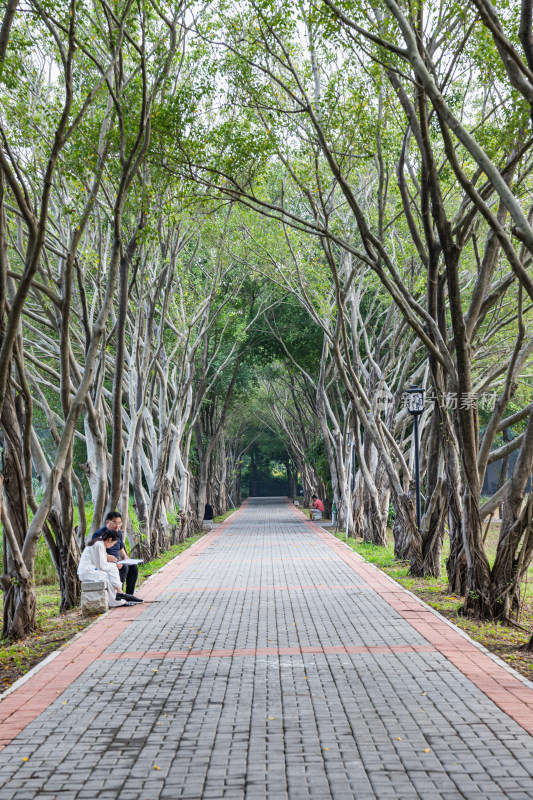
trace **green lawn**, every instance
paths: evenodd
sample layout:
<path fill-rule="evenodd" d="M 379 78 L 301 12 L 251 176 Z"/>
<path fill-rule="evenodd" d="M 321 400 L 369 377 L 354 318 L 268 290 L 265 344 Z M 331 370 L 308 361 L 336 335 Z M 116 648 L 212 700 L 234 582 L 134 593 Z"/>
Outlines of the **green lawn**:
<path fill-rule="evenodd" d="M 224 521 L 232 514 L 238 509 L 235 508 L 231 508 L 223 514 L 218 516 L 214 518 L 213 522 L 217 524 L 222 522 Z"/>

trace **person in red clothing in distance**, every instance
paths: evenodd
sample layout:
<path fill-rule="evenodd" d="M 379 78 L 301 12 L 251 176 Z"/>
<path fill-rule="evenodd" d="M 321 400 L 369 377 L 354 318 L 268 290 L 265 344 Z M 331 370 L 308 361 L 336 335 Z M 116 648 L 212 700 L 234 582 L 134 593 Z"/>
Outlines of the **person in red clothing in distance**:
<path fill-rule="evenodd" d="M 324 505 L 320 499 L 316 495 L 312 495 L 312 503 L 311 507 L 309 511 L 310 519 L 313 520 L 313 510 L 317 510 L 324 514 Z"/>

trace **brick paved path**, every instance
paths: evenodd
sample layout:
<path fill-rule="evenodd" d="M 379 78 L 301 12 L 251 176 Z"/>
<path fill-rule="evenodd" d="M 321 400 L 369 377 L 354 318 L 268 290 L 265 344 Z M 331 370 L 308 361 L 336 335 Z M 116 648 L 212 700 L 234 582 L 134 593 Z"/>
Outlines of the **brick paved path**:
<path fill-rule="evenodd" d="M 533 798 L 533 690 L 500 666 L 441 619 L 283 501 L 254 500 L 222 528 L 206 536 L 143 587 L 144 607 L 112 610 L 0 704 L 0 797 L 4 800 L 50 799 L 127 800 L 226 798 L 316 799 L 455 798 Z"/>

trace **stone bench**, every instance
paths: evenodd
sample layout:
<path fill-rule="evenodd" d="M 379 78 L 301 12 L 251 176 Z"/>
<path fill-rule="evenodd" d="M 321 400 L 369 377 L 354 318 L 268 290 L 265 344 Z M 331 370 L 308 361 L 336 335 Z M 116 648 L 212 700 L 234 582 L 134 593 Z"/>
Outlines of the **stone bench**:
<path fill-rule="evenodd" d="M 312 517 L 313 521 L 318 520 L 322 520 L 322 512 L 318 510 L 313 510 L 312 513 Z"/>
<path fill-rule="evenodd" d="M 99 581 L 83 581 L 81 584 L 81 611 L 83 616 L 92 616 L 101 614 L 109 610 L 107 585 L 105 581 L 101 580 Z"/>

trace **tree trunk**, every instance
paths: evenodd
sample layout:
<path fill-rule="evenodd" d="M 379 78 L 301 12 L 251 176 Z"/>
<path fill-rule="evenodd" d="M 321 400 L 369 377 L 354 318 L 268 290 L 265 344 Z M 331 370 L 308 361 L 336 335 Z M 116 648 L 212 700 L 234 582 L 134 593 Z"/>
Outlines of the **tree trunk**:
<path fill-rule="evenodd" d="M 491 594 L 492 608 L 491 619 L 509 621 L 517 616 L 521 607 L 521 583 L 531 561 L 533 550 L 533 535 L 531 519 L 528 520 L 528 511 L 531 512 L 531 495 L 524 506 L 521 502 L 516 504 L 509 500 L 504 505 L 504 514 L 496 558 L 492 571 Z M 519 560 L 516 556 L 518 545 L 524 537 L 523 551 Z"/>
<path fill-rule="evenodd" d="M 445 467 L 447 494 L 448 518 L 448 527 L 450 546 L 450 550 L 446 565 L 448 580 L 448 591 L 463 597 L 466 592 L 466 557 L 462 535 L 461 510 L 461 486 L 460 471 L 455 440 L 446 435 L 445 440 Z"/>
<path fill-rule="evenodd" d="M 80 464 L 80 468 L 85 472 L 89 485 L 93 507 L 93 515 L 90 530 L 90 536 L 103 525 L 105 510 L 108 498 L 107 462 L 108 458 L 107 449 L 107 443 L 105 437 L 105 421 L 102 409 L 99 413 L 93 406 L 90 410 L 84 409 L 83 413 L 84 421 L 84 429 L 87 446 L 87 460 L 86 464 Z"/>
<path fill-rule="evenodd" d="M 73 525 L 73 504 L 72 493 L 68 488 L 65 492 L 65 477 L 59 484 L 59 490 L 62 497 L 61 514 L 54 508 L 50 511 L 49 524 L 54 536 L 54 540 L 57 557 L 56 569 L 59 581 L 61 598 L 60 611 L 64 612 L 77 606 L 80 600 L 81 586 L 77 574 L 80 552 Z"/>
<path fill-rule="evenodd" d="M 122 403 L 125 360 L 126 326 L 128 311 L 128 286 L 130 265 L 135 252 L 141 240 L 140 236 L 146 220 L 145 213 L 143 209 L 139 222 L 122 255 L 119 267 L 117 309 L 117 319 L 115 329 L 116 346 L 113 379 L 112 406 L 112 425 L 111 482 L 109 497 L 109 510 L 114 510 L 119 508 L 122 491 L 122 471 L 123 435 Z M 129 485 L 124 490 L 129 492 Z M 135 410 L 131 409 L 132 416 Z"/>
<path fill-rule="evenodd" d="M 394 543 L 394 557 L 400 561 L 409 560 L 409 555 L 411 540 L 409 528 L 405 526 L 401 510 L 398 509 L 398 502 L 396 494 L 392 493 L 391 501 L 394 509 L 393 537 Z"/>
<path fill-rule="evenodd" d="M 442 451 L 440 412 L 436 405 L 431 421 L 431 426 L 428 444 L 426 476 L 426 500 L 423 518 L 421 524 L 423 560 L 425 576 L 434 577 L 439 577 L 441 570 L 441 557 L 447 502 L 445 482 L 443 474 L 444 464 L 444 455 Z"/>
<path fill-rule="evenodd" d="M 395 493 L 393 489 L 392 495 L 395 512 L 395 526 L 398 525 L 398 541 L 404 543 L 404 557 L 408 559 L 410 563 L 410 575 L 417 577 L 425 577 L 421 537 L 416 524 L 416 519 L 415 506 L 411 497 L 404 493 L 395 497 Z"/>
<path fill-rule="evenodd" d="M 20 578 L 10 579 L 8 575 L 3 575 L 1 580 L 4 593 L 3 608 L 3 623 L 2 638 L 6 637 L 11 640 L 22 639 L 34 630 L 36 617 L 36 588 L 33 580 Z"/>
<path fill-rule="evenodd" d="M 507 479 L 509 468 L 510 454 L 508 454 L 502 459 L 502 463 L 498 480 L 497 491 L 503 487 Z M 504 443 L 508 443 L 511 441 L 510 428 L 505 428 L 502 432 L 502 438 Z M 503 517 L 503 505 L 499 505 L 499 516 L 501 520 Z"/>
<path fill-rule="evenodd" d="M 531 561 L 533 550 L 533 492 L 524 499 L 527 484 L 531 477 L 533 461 L 533 412 L 529 418 L 504 505 L 504 512 L 496 556 L 491 572 L 490 603 L 491 618 L 507 620 L 516 615 L 520 608 L 520 591 L 521 583 Z M 522 541 L 522 549 L 518 551 Z"/>
<path fill-rule="evenodd" d="M 361 473 L 356 476 L 355 487 L 352 496 L 352 533 L 355 538 L 363 538 L 365 527 L 363 490 Z M 346 525 L 346 519 L 342 524 Z"/>
<path fill-rule="evenodd" d="M 462 513 L 463 517 L 462 526 L 463 540 L 466 558 L 466 579 L 467 591 L 463 611 L 489 620 L 492 615 L 490 567 L 484 550 L 481 521 L 480 519 L 478 497 L 474 496 L 468 482 L 463 490 L 462 505 Z"/>
<path fill-rule="evenodd" d="M 22 445 L 22 433 L 17 415 L 13 390 L 9 373 L 6 393 L 0 418 L 0 422 L 4 436 L 4 443 L 2 457 L 3 489 L 5 500 L 5 511 L 16 541 L 16 547 L 22 551 L 28 526 L 27 501 L 25 487 Z M 36 594 L 33 579 L 33 561 L 29 570 L 27 564 L 18 565 L 8 539 L 4 539 L 7 548 L 4 558 L 6 573 L 2 578 L 4 593 L 3 624 L 2 636 L 12 639 L 22 638 L 34 630 L 36 619 Z"/>
<path fill-rule="evenodd" d="M 142 476 L 141 451 L 142 445 L 142 431 L 135 441 L 132 450 L 132 475 L 134 502 L 134 506 L 139 524 L 139 532 L 136 536 L 136 541 L 132 553 L 133 557 L 148 560 L 150 556 L 150 539 L 148 523 L 149 514 L 148 499 L 143 485 Z"/>
<path fill-rule="evenodd" d="M 386 525 L 387 519 L 381 509 L 378 495 L 368 490 L 366 486 L 363 489 L 364 515 L 364 522 L 363 537 L 365 542 L 384 547 L 387 545 L 387 530 Z"/>

